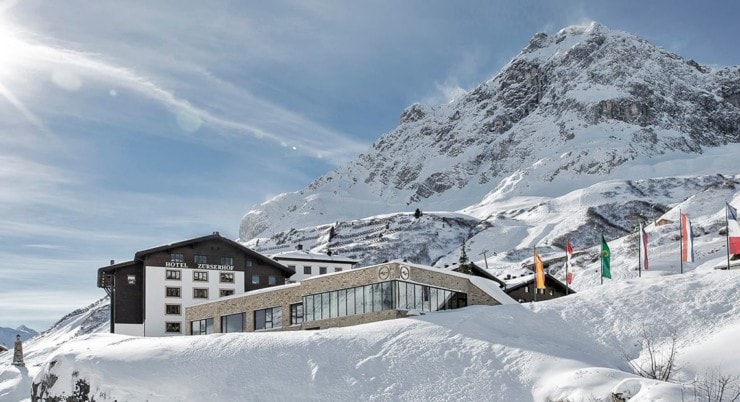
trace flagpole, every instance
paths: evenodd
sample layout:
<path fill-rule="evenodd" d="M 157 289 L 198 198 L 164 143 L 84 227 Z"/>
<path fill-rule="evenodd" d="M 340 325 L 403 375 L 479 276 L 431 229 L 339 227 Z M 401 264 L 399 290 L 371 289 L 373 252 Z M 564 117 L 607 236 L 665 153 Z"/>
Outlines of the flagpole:
<path fill-rule="evenodd" d="M 729 240 L 730 236 L 729 229 L 729 203 L 726 202 L 726 214 L 725 212 L 726 220 L 726 236 L 727 258 L 727 269 L 730 270 L 730 245 Z"/>
<path fill-rule="evenodd" d="M 536 246 L 533 246 L 533 268 L 534 275 L 533 288 L 534 294 L 533 298 L 533 302 L 536 302 L 537 290 L 537 267 L 536 250 Z"/>
<path fill-rule="evenodd" d="M 569 286 L 568 281 L 568 270 L 569 260 L 568 251 L 569 239 L 567 239 L 566 242 L 566 260 L 565 273 L 565 277 L 566 290 L 565 292 L 567 296 L 568 294 L 568 290 Z M 729 245 L 728 247 L 728 253 L 729 251 Z M 729 255 L 728 257 L 728 262 L 729 260 Z M 729 270 L 729 266 L 728 264 L 728 268 Z M 729 240 L 729 235 L 728 238 Z"/>
<path fill-rule="evenodd" d="M 604 245 L 600 246 L 600 256 L 601 268 L 601 272 L 600 277 L 601 285 L 603 285 L 604 273 L 604 266 L 603 261 L 604 263 L 603 252 L 603 246 Z M 603 234 L 602 235 L 602 244 L 604 240 Z"/>
<path fill-rule="evenodd" d="M 683 225 L 683 215 L 681 211 L 681 209 L 679 209 L 679 216 L 680 238 L 680 272 L 682 275 L 683 271 L 683 243 L 684 241 L 683 236 L 684 232 Z"/>
<path fill-rule="evenodd" d="M 638 278 L 641 278 L 642 262 L 642 249 L 643 245 L 642 232 L 642 223 L 639 223 L 638 234 Z"/>

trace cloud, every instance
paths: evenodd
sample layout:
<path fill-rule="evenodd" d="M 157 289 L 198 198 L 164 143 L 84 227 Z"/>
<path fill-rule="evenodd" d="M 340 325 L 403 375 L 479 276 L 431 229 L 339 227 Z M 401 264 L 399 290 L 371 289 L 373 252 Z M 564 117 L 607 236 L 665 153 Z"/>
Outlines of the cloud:
<path fill-rule="evenodd" d="M 298 152 L 310 158 L 326 155 L 332 163 L 338 164 L 350 159 L 367 148 L 367 144 L 319 124 L 268 100 L 255 96 L 248 90 L 211 74 L 206 67 L 194 65 L 198 60 L 176 63 L 167 79 L 158 79 L 159 70 L 141 71 L 115 64 L 109 56 L 64 48 L 60 44 L 49 45 L 16 36 L 13 47 L 22 56 L 22 67 L 32 66 L 35 74 L 46 74 L 49 81 L 66 92 L 57 104 L 77 103 L 78 119 L 101 119 L 101 115 L 110 117 L 109 122 L 127 116 L 126 109 L 118 109 L 116 118 L 107 109 L 98 114 L 99 107 L 84 89 L 105 88 L 97 93 L 108 96 L 114 87 L 117 95 L 123 91 L 154 101 L 169 111 L 182 130 L 178 133 L 154 129 L 155 135 L 168 135 L 210 145 L 253 140 L 293 144 Z M 35 127 L 44 128 L 42 121 L 24 106 L 23 98 L 35 104 L 36 109 L 46 108 L 48 113 L 59 113 L 50 105 L 45 105 L 55 94 L 37 87 L 35 94 L 25 90 L 20 84 L 17 88 L 0 87 L 0 94 L 10 101 Z M 207 128 L 208 136 L 193 136 L 202 128 Z M 182 95 L 177 95 L 165 85 L 179 88 Z M 221 137 L 220 141 L 212 141 L 214 137 Z"/>

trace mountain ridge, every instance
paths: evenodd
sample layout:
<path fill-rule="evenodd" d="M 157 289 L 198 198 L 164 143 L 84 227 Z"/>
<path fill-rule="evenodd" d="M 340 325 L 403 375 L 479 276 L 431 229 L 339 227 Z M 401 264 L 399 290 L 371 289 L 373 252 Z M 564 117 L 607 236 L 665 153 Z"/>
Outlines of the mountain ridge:
<path fill-rule="evenodd" d="M 397 128 L 381 136 L 367 153 L 317 179 L 301 191 L 282 194 L 254 208 L 243 216 L 239 236 L 243 241 L 287 230 L 411 209 L 463 210 L 497 190 L 503 198 L 535 194 L 545 185 L 556 196 L 586 185 L 613 178 L 631 179 L 629 166 L 654 163 L 668 156 L 675 158 L 699 156 L 711 149 L 740 142 L 740 67 L 713 68 L 685 59 L 637 37 L 594 24 L 568 27 L 551 36 L 539 33 L 498 74 L 447 105 L 431 106 L 414 103 L 403 111 Z M 681 175 L 674 170 L 656 174 Z"/>

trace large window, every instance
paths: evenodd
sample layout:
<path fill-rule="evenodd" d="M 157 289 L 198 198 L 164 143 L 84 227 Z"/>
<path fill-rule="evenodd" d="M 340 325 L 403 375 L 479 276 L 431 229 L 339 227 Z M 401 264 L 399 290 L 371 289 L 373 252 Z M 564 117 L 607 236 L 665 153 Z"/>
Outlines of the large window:
<path fill-rule="evenodd" d="M 268 285 L 272 286 L 276 285 L 276 276 L 274 275 L 269 275 L 268 278 Z"/>
<path fill-rule="evenodd" d="M 166 269 L 166 279 L 171 280 L 180 280 L 181 278 L 181 271 L 179 270 L 172 270 L 168 269 L 167 271 Z"/>
<path fill-rule="evenodd" d="M 196 281 L 208 281 L 208 272 L 206 271 L 194 271 L 193 274 L 193 280 Z"/>
<path fill-rule="evenodd" d="M 166 297 L 181 297 L 181 289 L 178 287 L 166 287 Z"/>
<path fill-rule="evenodd" d="M 290 325 L 298 325 L 303 322 L 304 314 L 303 303 L 298 303 L 296 304 L 290 304 L 290 310 L 291 314 Z"/>
<path fill-rule="evenodd" d="M 229 257 L 223 256 L 221 258 L 221 265 L 225 265 L 232 266 L 234 265 L 234 262 L 233 257 Z"/>
<path fill-rule="evenodd" d="M 214 318 L 208 318 L 206 319 L 197 320 L 191 322 L 191 335 L 203 335 L 210 334 L 214 333 Z"/>
<path fill-rule="evenodd" d="M 170 256 L 170 262 L 184 262 L 184 255 L 181 253 L 171 253 Z"/>
<path fill-rule="evenodd" d="M 273 308 L 263 309 L 254 311 L 254 320 L 255 330 L 263 330 L 277 328 L 282 328 L 282 313 L 280 307 L 275 307 Z"/>
<path fill-rule="evenodd" d="M 237 314 L 227 315 L 221 317 L 221 333 L 244 332 L 246 329 L 246 313 L 239 313 Z"/>
<path fill-rule="evenodd" d="M 327 273 L 327 267 L 319 267 L 319 274 L 322 275 Z"/>
<path fill-rule="evenodd" d="M 396 309 L 403 310 L 437 311 L 441 310 L 454 309 L 467 306 L 467 294 L 424 285 L 399 281 L 389 281 L 363 286 L 305 296 L 303 300 L 304 312 L 304 321 L 313 321 Z"/>
<path fill-rule="evenodd" d="M 305 275 L 311 275 L 312 271 L 312 270 L 311 266 L 303 266 L 303 271 Z"/>
<path fill-rule="evenodd" d="M 234 281 L 234 273 L 230 272 L 221 272 L 220 275 L 220 282 L 225 283 L 233 283 Z"/>
<path fill-rule="evenodd" d="M 193 291 L 193 298 L 199 299 L 207 299 L 208 297 L 208 289 L 206 288 L 194 288 Z"/>
<path fill-rule="evenodd" d="M 254 275 L 253 274 L 251 283 L 255 285 L 260 283 L 260 279 L 259 275 Z"/>
<path fill-rule="evenodd" d="M 207 260 L 208 260 L 206 255 L 195 255 L 194 258 L 194 262 L 197 264 L 207 264 Z"/>

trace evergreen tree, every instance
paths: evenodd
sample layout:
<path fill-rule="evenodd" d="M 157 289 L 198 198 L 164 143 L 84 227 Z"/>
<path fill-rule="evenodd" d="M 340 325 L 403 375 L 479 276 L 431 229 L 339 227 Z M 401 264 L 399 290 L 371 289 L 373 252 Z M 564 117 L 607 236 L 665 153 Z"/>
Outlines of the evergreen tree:
<path fill-rule="evenodd" d="M 461 253 L 459 259 L 459 267 L 456 271 L 467 274 L 472 274 L 472 270 L 466 253 L 465 246 L 465 241 L 463 241 L 461 248 Z"/>

